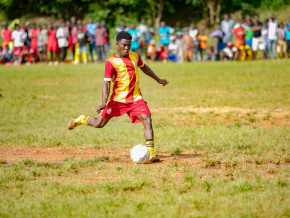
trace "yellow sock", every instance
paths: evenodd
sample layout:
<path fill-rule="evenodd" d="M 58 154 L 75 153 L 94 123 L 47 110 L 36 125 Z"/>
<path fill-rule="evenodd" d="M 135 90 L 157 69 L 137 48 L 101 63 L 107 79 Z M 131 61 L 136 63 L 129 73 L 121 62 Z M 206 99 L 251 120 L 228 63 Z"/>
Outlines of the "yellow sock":
<path fill-rule="evenodd" d="M 80 123 L 83 124 L 88 125 L 87 123 L 87 119 L 88 120 L 90 116 L 85 116 L 85 115 L 80 119 Z"/>
<path fill-rule="evenodd" d="M 154 151 L 154 143 L 153 139 L 148 140 L 146 141 L 146 145 L 148 148 L 150 152 L 150 156 L 156 156 L 155 152 Z"/>

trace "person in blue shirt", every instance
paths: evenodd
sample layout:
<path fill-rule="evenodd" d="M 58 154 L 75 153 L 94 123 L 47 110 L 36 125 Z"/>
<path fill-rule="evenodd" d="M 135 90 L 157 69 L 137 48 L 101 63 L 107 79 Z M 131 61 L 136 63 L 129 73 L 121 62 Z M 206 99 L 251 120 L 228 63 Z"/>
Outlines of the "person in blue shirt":
<path fill-rule="evenodd" d="M 160 43 L 164 45 L 169 45 L 170 41 L 169 39 L 170 35 L 174 32 L 174 29 L 168 26 L 167 27 L 164 21 L 161 21 L 160 26 L 158 29 L 158 30 L 160 37 Z"/>
<path fill-rule="evenodd" d="M 287 58 L 289 57 L 290 49 L 290 16 L 289 19 L 289 23 L 286 24 L 285 31 L 286 38 L 287 44 L 286 56 Z"/>
<path fill-rule="evenodd" d="M 91 18 L 88 19 L 88 24 L 86 25 L 86 29 L 92 40 L 90 41 L 89 46 L 89 50 L 91 58 L 92 63 L 94 61 L 93 56 L 93 50 L 95 50 L 96 49 L 95 42 L 94 34 L 97 27 L 96 23 L 93 23 L 93 19 Z"/>
<path fill-rule="evenodd" d="M 130 30 L 129 28 L 128 33 L 130 33 L 132 37 L 131 45 L 131 49 L 133 52 L 137 52 L 137 51 L 139 48 L 139 44 L 138 39 L 140 38 L 140 34 L 138 30 L 135 28 L 135 24 L 131 23 L 133 24 L 130 24 Z"/>

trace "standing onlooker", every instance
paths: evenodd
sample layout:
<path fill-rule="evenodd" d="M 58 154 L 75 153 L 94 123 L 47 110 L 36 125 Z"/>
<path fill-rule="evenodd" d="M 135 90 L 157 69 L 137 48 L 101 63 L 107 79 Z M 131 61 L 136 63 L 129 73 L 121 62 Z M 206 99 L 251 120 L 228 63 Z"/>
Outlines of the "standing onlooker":
<path fill-rule="evenodd" d="M 251 19 L 247 19 L 246 22 L 246 24 L 244 28 L 245 30 L 245 36 L 246 44 L 250 46 L 252 49 L 252 40 L 254 36 L 254 32 L 252 31 L 251 26 L 253 25 L 253 21 L 252 23 Z"/>
<path fill-rule="evenodd" d="M 48 34 L 48 28 L 46 22 L 43 26 L 43 28 L 40 32 L 40 37 L 42 42 L 42 46 L 41 59 L 43 61 L 47 61 L 47 50 Z"/>
<path fill-rule="evenodd" d="M 170 35 L 174 32 L 174 29 L 168 26 L 167 27 L 164 21 L 161 21 L 160 26 L 158 29 L 158 30 L 160 37 L 160 43 L 164 45 L 169 45 L 170 41 L 169 39 Z"/>
<path fill-rule="evenodd" d="M 190 35 L 190 31 L 188 27 L 186 30 L 186 34 L 184 34 L 183 39 L 184 39 L 185 51 L 185 58 L 188 62 L 192 61 L 193 53 L 193 40 Z"/>
<path fill-rule="evenodd" d="M 263 22 L 265 23 L 262 23 L 261 33 L 262 43 L 263 41 L 263 46 L 265 50 L 264 53 L 264 57 L 266 58 L 267 43 L 268 37 L 268 22 Z"/>
<path fill-rule="evenodd" d="M 24 43 L 25 40 L 27 36 L 25 32 L 21 29 L 20 28 L 19 24 L 15 24 L 15 29 L 12 33 L 12 38 L 14 41 L 14 51 L 21 50 L 23 49 Z"/>
<path fill-rule="evenodd" d="M 229 15 L 227 14 L 224 15 L 224 19 L 221 23 L 221 29 L 225 35 L 224 34 L 223 40 L 223 42 L 226 46 L 227 42 L 231 42 L 232 40 L 232 30 L 234 26 L 234 24 L 233 20 L 229 19 Z"/>
<path fill-rule="evenodd" d="M 198 34 L 198 30 L 193 23 L 191 23 L 189 29 L 189 34 L 193 41 L 193 42 L 197 40 L 196 38 Z"/>
<path fill-rule="evenodd" d="M 58 46 L 58 44 L 56 36 L 57 25 L 52 23 L 51 22 L 50 28 L 48 32 L 47 50 L 50 54 L 50 60 L 49 65 L 52 65 L 54 61 L 55 66 L 56 64 L 57 66 L 58 62 L 54 60 L 57 60 L 55 59 L 59 49 Z"/>
<path fill-rule="evenodd" d="M 281 21 L 281 23 L 279 23 L 277 31 L 277 45 L 276 49 L 278 60 L 281 57 L 285 57 L 285 54 L 287 49 L 287 45 L 285 39 L 285 34 L 284 25 Z"/>
<path fill-rule="evenodd" d="M 259 20 L 259 16 L 257 13 L 254 17 L 254 20 L 251 26 L 251 30 L 253 31 L 254 35 L 252 41 L 252 47 L 253 55 L 253 59 L 256 59 L 256 56 L 258 49 L 262 51 L 262 56 L 264 60 L 265 56 L 265 48 L 262 37 L 261 36 L 262 23 Z"/>
<path fill-rule="evenodd" d="M 272 15 L 270 20 L 269 18 L 268 27 L 268 35 L 267 46 L 266 55 L 268 59 L 269 57 L 270 49 L 272 49 L 272 53 L 271 58 L 274 59 L 275 57 L 276 48 L 277 40 L 277 34 L 278 24 L 276 20 L 274 19 L 276 18 L 273 14 L 273 17 Z"/>
<path fill-rule="evenodd" d="M 177 32 L 176 35 L 177 35 L 176 44 L 176 49 L 177 61 L 178 63 L 182 63 L 184 62 L 184 58 L 185 44 L 183 38 L 183 36 L 181 32 Z"/>
<path fill-rule="evenodd" d="M 93 23 L 93 19 L 90 17 L 88 20 L 88 24 L 86 25 L 86 29 L 88 33 L 91 38 L 89 45 L 89 49 L 91 60 L 91 62 L 94 62 L 94 58 L 93 51 L 96 49 L 95 40 L 94 34 L 97 27 L 96 23 Z"/>
<path fill-rule="evenodd" d="M 138 39 L 140 38 L 140 34 L 136 28 L 135 29 L 135 24 L 133 23 L 130 24 L 130 29 L 128 31 L 131 35 L 132 36 L 131 45 L 131 49 L 133 52 L 137 52 L 137 51 L 139 48 L 139 44 Z"/>
<path fill-rule="evenodd" d="M 215 57 L 219 60 L 220 60 L 220 54 L 221 52 L 224 48 L 225 47 L 223 41 L 224 34 L 221 29 L 221 25 L 217 25 L 217 29 L 213 32 L 210 35 L 211 38 L 216 37 L 217 39 L 217 46 L 216 44 L 217 49 L 217 53 Z"/>
<path fill-rule="evenodd" d="M 6 47 L 7 44 L 11 49 L 12 47 L 11 43 L 12 41 L 12 30 L 10 29 L 8 29 L 8 23 L 9 22 L 5 21 L 3 23 L 4 28 L 1 32 L 1 37 L 3 38 L 2 49 L 5 49 Z"/>
<path fill-rule="evenodd" d="M 67 50 L 68 46 L 68 39 L 69 33 L 67 29 L 65 28 L 66 26 L 65 22 L 63 22 L 61 27 L 57 29 L 56 36 L 58 41 L 58 45 L 61 51 L 61 60 L 63 63 L 66 59 Z"/>
<path fill-rule="evenodd" d="M 208 36 L 204 34 L 204 30 L 201 30 L 200 33 L 201 34 L 197 36 L 197 39 L 200 43 L 200 52 L 201 60 L 205 54 L 206 56 L 206 52 L 207 46 Z"/>
<path fill-rule="evenodd" d="M 71 43 L 72 47 L 72 55 L 71 60 L 74 60 L 76 54 L 75 53 L 76 48 L 76 44 L 78 40 L 77 39 L 77 30 L 78 32 L 77 27 L 76 20 L 75 16 L 73 16 L 71 17 L 70 28 Z"/>
<path fill-rule="evenodd" d="M 78 51 L 79 61 L 75 61 L 75 65 L 76 64 L 82 60 L 82 53 L 83 51 L 86 56 L 88 55 L 87 50 L 87 48 L 86 44 L 90 38 L 87 32 L 85 31 L 83 31 L 83 27 L 82 24 L 78 24 L 77 29 L 77 33 L 76 38 L 77 36 L 77 41 L 79 45 Z M 83 63 L 87 63 L 87 60 L 85 59 L 83 59 Z M 97 43 L 97 39 L 96 37 L 96 41 Z M 100 25 L 98 24 L 97 24 L 98 26 Z"/>
<path fill-rule="evenodd" d="M 287 59 L 289 57 L 290 49 L 290 16 L 289 18 L 289 23 L 286 24 L 285 31 L 286 38 L 287 44 L 287 48 L 286 55 Z"/>
<path fill-rule="evenodd" d="M 244 20 L 242 19 L 241 18 L 239 22 L 236 26 L 235 24 L 235 28 L 231 30 L 233 31 L 232 32 L 236 35 L 235 43 L 234 44 L 237 49 L 242 45 L 245 40 L 245 31 L 243 25 Z"/>
<path fill-rule="evenodd" d="M 37 54 L 38 48 L 37 50 L 38 36 L 39 30 L 36 28 L 36 24 L 34 23 L 33 22 L 32 27 L 29 31 L 30 45 L 30 47 L 33 51 L 33 53 Z"/>
<path fill-rule="evenodd" d="M 105 42 L 106 43 L 105 46 L 105 56 L 107 59 L 108 55 L 108 49 L 112 48 L 111 47 L 110 44 L 109 29 L 106 25 L 106 21 L 104 20 L 101 21 L 101 26 L 106 29 L 107 36 Z"/>
<path fill-rule="evenodd" d="M 125 22 L 126 21 L 122 20 L 121 19 L 120 26 L 117 27 L 115 31 L 116 31 L 116 36 L 119 32 L 123 31 L 127 31 L 128 30 L 125 24 Z"/>
<path fill-rule="evenodd" d="M 107 57 L 106 54 L 106 50 L 105 45 L 106 47 L 107 34 L 107 30 L 103 27 L 99 25 L 99 22 L 97 22 L 97 28 L 96 28 L 94 36 L 96 41 L 96 49 L 98 58 L 98 62 L 105 61 Z"/>

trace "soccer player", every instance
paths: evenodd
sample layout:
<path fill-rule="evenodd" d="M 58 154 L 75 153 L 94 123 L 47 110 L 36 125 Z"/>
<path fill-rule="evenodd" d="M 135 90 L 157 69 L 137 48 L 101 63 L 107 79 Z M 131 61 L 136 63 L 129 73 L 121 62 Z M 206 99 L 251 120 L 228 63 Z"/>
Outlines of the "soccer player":
<path fill-rule="evenodd" d="M 79 125 L 83 124 L 97 128 L 101 128 L 105 126 L 112 117 L 120 116 L 127 113 L 130 118 L 132 123 L 137 123 L 141 122 L 144 126 L 144 134 L 146 141 L 146 145 L 150 151 L 150 161 L 155 162 L 161 160 L 156 154 L 154 150 L 154 138 L 152 126 L 151 115 L 146 103 L 143 99 L 139 86 L 139 78 L 138 67 L 147 75 L 154 79 L 160 84 L 167 85 L 168 81 L 165 79 L 161 79 L 145 64 L 143 62 L 137 53 L 129 51 L 131 46 L 132 37 L 127 31 L 122 31 L 117 34 L 116 38 L 117 52 L 108 59 L 105 64 L 105 72 L 102 96 L 102 105 L 97 107 L 97 113 L 101 114 L 97 118 L 88 116 L 82 115 L 72 120 L 68 125 L 69 130 L 73 129 Z M 112 94 L 108 102 L 108 98 L 110 91 L 111 82 L 114 83 Z"/>

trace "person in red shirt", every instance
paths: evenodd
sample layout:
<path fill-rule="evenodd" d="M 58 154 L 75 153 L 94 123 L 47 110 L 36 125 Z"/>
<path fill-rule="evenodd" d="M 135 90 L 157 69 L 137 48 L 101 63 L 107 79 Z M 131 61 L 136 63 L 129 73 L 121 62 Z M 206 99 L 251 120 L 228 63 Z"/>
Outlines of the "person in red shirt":
<path fill-rule="evenodd" d="M 150 161 L 161 161 L 154 151 L 153 131 L 151 118 L 151 114 L 146 102 L 143 99 L 139 86 L 139 77 L 138 68 L 140 68 L 144 73 L 163 85 L 167 85 L 168 81 L 165 79 L 160 79 L 141 59 L 138 53 L 130 52 L 132 37 L 127 31 L 122 31 L 117 34 L 116 38 L 117 52 L 110 57 L 106 62 L 105 67 L 105 72 L 102 99 L 102 105 L 98 106 L 97 111 L 100 115 L 98 118 L 82 115 L 74 119 L 69 123 L 68 128 L 70 130 L 82 124 L 88 125 L 97 128 L 101 128 L 105 126 L 112 117 L 117 117 L 127 113 L 130 118 L 132 123 L 137 123 L 142 122 L 144 126 L 144 134 L 146 141 L 146 145 L 150 151 Z M 108 100 L 110 90 L 111 82 L 114 83 L 112 94 L 109 101 Z"/>
<path fill-rule="evenodd" d="M 4 28 L 1 32 L 1 37 L 3 38 L 2 49 L 5 49 L 6 45 L 9 45 L 12 41 L 12 36 L 11 38 L 12 30 L 8 29 L 8 23 L 5 21 L 3 22 Z"/>
<path fill-rule="evenodd" d="M 239 22 L 239 23 L 236 28 L 232 29 L 232 34 L 233 32 L 236 36 L 236 39 L 234 45 L 237 49 L 238 48 L 241 46 L 245 39 L 245 30 L 242 26 L 242 25 L 244 21 L 242 18 Z"/>
<path fill-rule="evenodd" d="M 32 27 L 29 31 L 30 44 L 30 48 L 33 49 L 34 52 L 37 53 L 37 49 L 38 35 L 39 31 L 36 27 L 36 24 L 34 23 L 33 22 Z"/>
<path fill-rule="evenodd" d="M 51 24 L 50 28 L 48 32 L 47 50 L 49 53 L 50 51 L 50 60 L 49 64 L 52 64 L 53 61 L 55 61 L 55 56 L 60 53 L 59 52 L 60 49 L 59 49 L 57 40 L 56 35 L 56 31 L 58 27 L 55 23 L 55 25 Z M 57 64 L 57 62 L 54 63 Z"/>

